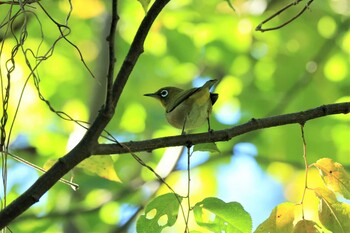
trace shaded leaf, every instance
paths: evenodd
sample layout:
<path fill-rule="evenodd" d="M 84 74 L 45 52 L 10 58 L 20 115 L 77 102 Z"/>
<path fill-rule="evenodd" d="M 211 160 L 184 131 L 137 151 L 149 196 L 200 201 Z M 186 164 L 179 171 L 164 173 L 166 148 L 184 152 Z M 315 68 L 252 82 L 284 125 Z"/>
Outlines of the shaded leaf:
<path fill-rule="evenodd" d="M 336 198 L 335 194 L 331 191 L 327 189 L 321 188 L 314 188 L 315 193 L 320 200 L 319 209 L 319 218 L 322 224 L 328 229 L 333 232 L 341 233 L 342 232 L 349 232 L 350 228 L 350 205 L 345 203 L 339 202 Z"/>
<path fill-rule="evenodd" d="M 165 227 L 174 225 L 177 219 L 180 204 L 183 198 L 173 193 L 169 193 L 157 197 L 152 200 L 145 208 L 145 214 L 140 216 L 137 222 L 137 233 L 146 233 L 150 232 L 155 233 L 160 233 Z"/>
<path fill-rule="evenodd" d="M 264 222 L 259 225 L 255 232 L 256 233 L 264 233 L 268 232 L 273 233 L 288 233 L 293 232 L 293 226 L 294 216 L 295 204 L 286 202 L 279 205 L 274 208 L 271 213 L 268 219 L 267 218 Z"/>
<path fill-rule="evenodd" d="M 303 220 L 298 221 L 293 230 L 293 233 L 320 233 L 321 231 L 315 226 L 318 226 L 317 223 L 313 222 L 314 221 L 306 220 L 305 219 Z"/>
<path fill-rule="evenodd" d="M 240 204 L 236 202 L 231 202 L 227 203 L 217 198 L 211 197 L 203 200 L 195 205 L 194 209 L 194 214 L 197 224 L 205 228 L 214 232 L 251 232 L 252 230 L 252 222 L 251 217 L 244 209 Z"/>
<path fill-rule="evenodd" d="M 210 143 L 206 143 L 198 144 L 194 145 L 193 151 L 197 151 L 214 152 L 220 152 L 220 151 L 217 146 L 215 142 L 208 142 Z"/>
<path fill-rule="evenodd" d="M 342 165 L 342 164 L 335 162 L 331 159 L 329 158 L 322 158 L 317 161 L 314 165 L 318 168 L 324 181 L 328 188 L 335 192 L 338 192 L 344 196 L 345 198 L 350 199 L 350 177 L 348 173 L 347 173 Z"/>
<path fill-rule="evenodd" d="M 114 168 L 114 162 L 111 157 L 112 156 L 92 156 L 87 159 L 86 159 L 79 164 L 78 167 L 81 168 L 85 169 L 103 178 L 113 181 L 117 182 L 121 182 L 121 181 L 116 172 Z"/>
<path fill-rule="evenodd" d="M 146 13 L 147 13 L 149 4 L 150 4 L 151 0 L 138 0 L 142 6 L 145 12 Z"/>

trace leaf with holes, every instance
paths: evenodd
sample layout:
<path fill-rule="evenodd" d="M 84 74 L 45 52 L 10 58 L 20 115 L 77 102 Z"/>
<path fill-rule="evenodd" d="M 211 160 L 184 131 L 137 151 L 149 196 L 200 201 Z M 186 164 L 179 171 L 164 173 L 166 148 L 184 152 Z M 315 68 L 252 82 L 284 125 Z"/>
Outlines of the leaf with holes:
<path fill-rule="evenodd" d="M 109 180 L 117 182 L 122 182 L 116 173 L 116 172 L 114 168 L 114 162 L 111 157 L 112 156 L 92 156 L 87 159 L 86 159 L 77 166 L 80 168 L 86 169 L 86 170 L 96 174 L 101 177 Z"/>
<path fill-rule="evenodd" d="M 342 194 L 345 198 L 350 199 L 350 177 L 348 173 L 347 173 L 342 165 L 342 164 L 335 162 L 331 159 L 329 158 L 322 158 L 317 161 L 314 165 L 318 168 L 321 174 L 322 178 L 327 186 L 329 188 L 333 191 Z"/>
<path fill-rule="evenodd" d="M 293 226 L 294 216 L 295 204 L 286 202 L 279 205 L 274 208 L 271 213 L 268 219 L 267 218 L 264 222 L 259 225 L 255 232 L 256 233 L 264 233 L 268 232 L 273 233 L 288 233 L 293 232 Z"/>
<path fill-rule="evenodd" d="M 252 232 L 252 222 L 251 217 L 244 209 L 241 204 L 236 202 L 231 202 L 227 203 L 217 198 L 211 197 L 203 200 L 195 205 L 193 210 L 195 218 L 197 224 L 213 232 L 231 233 L 235 233 Z"/>
<path fill-rule="evenodd" d="M 314 221 L 306 220 L 305 219 L 303 220 L 298 221 L 293 230 L 293 233 L 321 233 L 320 228 L 317 223 L 313 222 Z"/>
<path fill-rule="evenodd" d="M 137 222 L 137 233 L 148 233 L 150 232 L 155 233 L 159 233 L 166 227 L 174 225 L 177 219 L 179 208 L 182 198 L 176 194 L 172 193 L 168 193 L 157 197 L 152 200 L 145 208 L 145 214 L 140 216 Z"/>
<path fill-rule="evenodd" d="M 342 233 L 349 232 L 350 226 L 350 205 L 345 203 L 339 202 L 333 192 L 327 189 L 321 188 L 315 188 L 314 191 L 317 196 L 320 200 L 319 207 L 319 218 L 322 224 L 328 229 L 333 232 Z"/>

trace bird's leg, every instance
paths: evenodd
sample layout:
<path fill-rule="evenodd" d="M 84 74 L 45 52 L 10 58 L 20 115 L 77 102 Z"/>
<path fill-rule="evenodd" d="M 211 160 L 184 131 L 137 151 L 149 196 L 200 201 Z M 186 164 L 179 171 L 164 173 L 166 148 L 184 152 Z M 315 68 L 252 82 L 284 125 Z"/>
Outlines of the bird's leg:
<path fill-rule="evenodd" d="M 187 119 L 187 118 L 186 116 L 183 124 L 182 131 L 181 135 L 185 135 L 186 134 L 185 131 L 185 127 Z"/>
<path fill-rule="evenodd" d="M 207 120 L 208 126 L 208 132 L 213 132 L 212 128 L 211 130 L 210 122 L 210 118 L 208 116 Z"/>
<path fill-rule="evenodd" d="M 208 112 L 207 118 L 208 128 L 208 132 L 213 132 L 212 128 L 211 130 L 210 121 L 210 113 L 208 109 L 208 111 L 207 114 Z"/>

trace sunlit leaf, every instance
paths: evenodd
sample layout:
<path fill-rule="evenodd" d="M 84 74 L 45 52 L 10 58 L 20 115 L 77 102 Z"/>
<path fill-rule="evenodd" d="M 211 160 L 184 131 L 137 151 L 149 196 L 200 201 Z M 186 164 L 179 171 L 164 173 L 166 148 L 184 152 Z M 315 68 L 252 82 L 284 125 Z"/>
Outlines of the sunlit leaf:
<path fill-rule="evenodd" d="M 318 233 L 322 232 L 315 226 L 318 226 L 317 223 L 313 222 L 314 221 L 307 220 L 303 219 L 305 220 L 300 220 L 295 226 L 293 230 L 293 233 Z"/>
<path fill-rule="evenodd" d="M 293 232 L 293 226 L 294 216 L 295 204 L 291 203 L 282 203 L 273 209 L 268 219 L 266 219 L 263 223 L 259 225 L 255 232 L 256 233 L 264 233 L 268 232 L 273 233 L 288 233 Z"/>
<path fill-rule="evenodd" d="M 149 4 L 150 4 L 151 0 L 138 0 L 142 6 L 145 12 L 146 13 L 147 13 Z"/>
<path fill-rule="evenodd" d="M 342 233 L 349 232 L 350 226 L 350 205 L 345 203 L 339 202 L 336 198 L 335 194 L 331 191 L 327 189 L 321 188 L 314 188 L 315 193 L 320 200 L 319 209 L 319 218 L 321 222 L 325 227 L 333 232 Z"/>
<path fill-rule="evenodd" d="M 214 152 L 220 152 L 220 151 L 217 146 L 215 142 L 210 142 L 208 143 L 204 143 L 195 145 L 193 149 L 193 151 L 197 151 Z"/>
<path fill-rule="evenodd" d="M 114 168 L 114 163 L 111 157 L 109 156 L 92 156 L 90 157 L 79 164 L 78 167 L 85 169 L 91 172 L 96 174 L 101 177 L 109 180 L 117 182 L 121 182 L 121 181 L 116 172 Z"/>
<path fill-rule="evenodd" d="M 138 218 L 137 225 L 137 233 L 148 233 L 150 232 L 155 233 L 159 233 L 166 227 L 174 225 L 177 219 L 179 208 L 180 203 L 183 199 L 181 197 L 173 193 L 169 193 L 157 197 L 150 202 L 145 208 L 145 213 Z"/>
<path fill-rule="evenodd" d="M 240 204 L 236 202 L 232 202 L 226 203 L 218 198 L 210 197 L 196 204 L 193 210 L 197 224 L 201 226 L 214 232 L 233 232 L 231 233 L 240 232 L 251 232 L 252 228 L 252 221 L 250 216 L 243 208 Z"/>
<path fill-rule="evenodd" d="M 322 158 L 315 163 L 315 165 L 320 171 L 322 177 L 324 181 L 328 188 L 329 188 L 335 192 L 338 192 L 344 196 L 345 198 L 350 199 L 350 177 L 348 173 L 347 173 L 342 165 L 342 164 L 335 162 L 331 159 L 329 158 Z"/>

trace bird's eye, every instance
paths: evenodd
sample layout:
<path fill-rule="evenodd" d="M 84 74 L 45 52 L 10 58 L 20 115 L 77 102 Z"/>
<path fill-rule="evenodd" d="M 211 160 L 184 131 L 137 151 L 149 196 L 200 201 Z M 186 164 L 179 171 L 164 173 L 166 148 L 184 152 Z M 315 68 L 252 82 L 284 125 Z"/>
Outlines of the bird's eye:
<path fill-rule="evenodd" d="M 165 97 L 168 95 L 168 91 L 167 90 L 163 90 L 160 92 L 160 96 L 164 98 Z"/>

